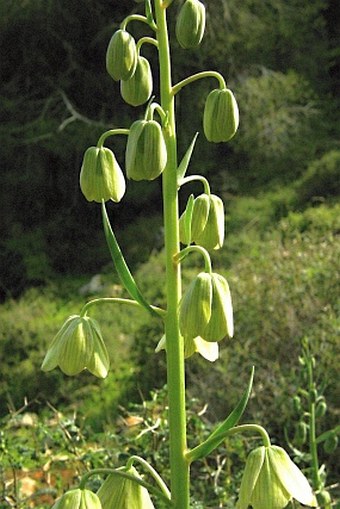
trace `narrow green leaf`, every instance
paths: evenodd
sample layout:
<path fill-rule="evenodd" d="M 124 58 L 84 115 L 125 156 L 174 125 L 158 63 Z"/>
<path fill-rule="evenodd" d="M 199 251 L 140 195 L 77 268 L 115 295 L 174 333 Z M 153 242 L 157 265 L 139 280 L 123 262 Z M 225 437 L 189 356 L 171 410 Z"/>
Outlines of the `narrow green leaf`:
<path fill-rule="evenodd" d="M 184 156 L 179 165 L 177 171 L 178 181 L 179 186 L 181 182 L 181 181 L 184 177 L 188 167 L 194 148 L 197 138 L 199 133 L 197 132 L 194 137 Z"/>
<path fill-rule="evenodd" d="M 244 412 L 248 402 L 251 393 L 255 369 L 253 365 L 251 372 L 250 378 L 246 389 L 242 397 L 237 405 L 234 409 L 229 415 L 214 431 L 211 435 L 211 437 L 224 432 L 235 426 L 238 422 Z"/>
<path fill-rule="evenodd" d="M 151 2 L 150 0 L 146 0 L 145 5 L 145 11 L 146 17 L 150 26 L 154 28 L 156 27 L 156 25 L 153 14 L 152 9 Z"/>
<path fill-rule="evenodd" d="M 245 409 L 250 396 L 253 382 L 254 372 L 254 367 L 252 367 L 250 379 L 247 388 L 238 404 L 225 420 L 214 430 L 207 440 L 202 443 L 187 453 L 187 458 L 190 462 L 204 457 L 211 453 L 226 437 L 228 433 L 228 431 L 236 425 L 241 417 Z"/>
<path fill-rule="evenodd" d="M 137 302 L 153 315 L 159 316 L 147 302 L 141 293 L 126 263 L 113 231 L 109 220 L 104 202 L 102 202 L 102 214 L 105 237 L 108 245 L 113 262 L 122 283 L 125 288 L 133 299 Z"/>

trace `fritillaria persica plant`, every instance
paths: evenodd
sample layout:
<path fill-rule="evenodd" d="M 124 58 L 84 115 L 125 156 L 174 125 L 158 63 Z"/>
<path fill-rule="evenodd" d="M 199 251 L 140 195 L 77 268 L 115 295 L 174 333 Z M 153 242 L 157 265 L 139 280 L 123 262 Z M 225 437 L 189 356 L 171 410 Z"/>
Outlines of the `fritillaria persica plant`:
<path fill-rule="evenodd" d="M 204 442 L 191 449 L 187 447 L 185 397 L 184 359 L 198 352 L 210 362 L 218 359 L 218 342 L 233 335 L 233 317 L 231 293 L 226 279 L 213 271 L 209 251 L 221 249 L 224 241 L 224 206 L 220 197 L 212 193 L 207 179 L 200 175 L 186 175 L 197 138 L 196 134 L 183 157 L 178 161 L 176 122 L 176 98 L 183 88 L 200 79 L 209 79 L 213 87 L 206 99 L 202 119 L 204 133 L 208 141 L 215 143 L 228 142 L 238 130 L 239 116 L 237 103 L 223 76 L 216 71 L 202 71 L 173 84 L 167 20 L 168 9 L 176 14 L 176 38 L 183 51 L 198 47 L 205 33 L 206 12 L 204 4 L 199 0 L 143 0 L 144 14 L 132 14 L 124 20 L 109 42 L 106 57 L 106 65 L 109 75 L 120 84 L 120 92 L 124 100 L 132 106 L 146 104 L 144 118 L 136 120 L 129 128 L 113 129 L 102 134 L 96 145 L 86 150 L 80 174 L 80 186 L 86 200 L 101 203 L 104 231 L 113 262 L 123 285 L 131 298 L 99 298 L 86 303 L 79 315 L 69 317 L 54 339 L 41 368 L 47 372 L 57 366 L 68 375 L 74 375 L 85 369 L 103 379 L 109 370 L 109 359 L 99 324 L 88 315 L 92 306 L 112 304 L 119 305 L 140 306 L 164 323 L 164 334 L 156 350 L 166 350 L 169 418 L 171 483 L 168 488 L 156 469 L 139 456 L 131 456 L 124 466 L 95 470 L 84 475 L 78 488 L 67 492 L 56 502 L 53 509 L 151 509 L 161 502 L 174 509 L 190 509 L 190 464 L 207 456 L 225 440 L 226 436 L 251 431 L 259 434 L 262 444 L 249 455 L 240 489 L 238 509 L 246 509 L 250 504 L 255 509 L 282 509 L 293 498 L 306 505 L 316 506 L 315 499 L 307 480 L 283 449 L 272 445 L 266 431 L 257 424 L 238 424 L 251 392 L 253 371 L 247 387 L 237 406 Z M 141 293 L 126 263 L 110 224 L 105 205 L 106 201 L 121 202 L 126 188 L 126 177 L 135 181 L 162 179 L 164 224 L 164 246 L 166 257 L 166 307 L 162 309 L 149 303 Z M 202 268 L 183 293 L 181 286 L 181 263 L 192 251 L 202 255 Z M 116 135 L 127 136 L 125 174 L 112 151 L 104 146 L 107 138 Z M 154 45 L 159 61 L 159 92 L 153 90 L 152 72 L 148 61 L 141 53 L 145 44 Z M 191 195 L 183 212 L 179 214 L 179 193 L 182 187 L 198 180 L 202 185 L 202 193 L 197 196 Z M 133 23 L 143 23 L 150 34 L 136 42 L 128 28 Z M 87 479 L 94 474 L 103 476 L 103 483 L 96 495 L 86 488 Z M 143 469 L 153 482 L 146 481 L 137 470 L 136 466 Z"/>

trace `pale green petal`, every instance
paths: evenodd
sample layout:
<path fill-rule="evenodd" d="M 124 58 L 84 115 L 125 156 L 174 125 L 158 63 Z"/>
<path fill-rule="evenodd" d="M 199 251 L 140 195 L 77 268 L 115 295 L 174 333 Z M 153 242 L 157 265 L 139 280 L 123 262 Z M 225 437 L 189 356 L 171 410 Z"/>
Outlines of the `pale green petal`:
<path fill-rule="evenodd" d="M 184 338 L 184 355 L 185 359 L 189 358 L 190 357 L 197 351 L 195 342 L 193 338 L 189 337 L 190 338 Z"/>
<path fill-rule="evenodd" d="M 60 357 L 60 350 L 63 343 L 65 337 L 73 328 L 79 319 L 79 315 L 72 315 L 66 320 L 52 341 L 45 356 L 44 360 L 41 367 L 42 371 L 49 371 L 53 369 L 58 365 Z"/>
<path fill-rule="evenodd" d="M 252 494 L 251 496 L 250 503 L 254 509 L 281 509 L 285 508 L 291 498 L 288 492 L 284 488 L 277 477 L 275 472 L 271 468 L 268 457 L 268 448 L 265 448 L 266 452 L 264 462 Z"/>
<path fill-rule="evenodd" d="M 84 322 L 80 319 L 72 334 L 66 337 L 61 347 L 59 363 L 58 362 L 60 368 L 66 375 L 73 376 L 85 369 L 89 353 L 88 340 L 84 331 Z"/>
<path fill-rule="evenodd" d="M 100 500 L 96 494 L 89 490 L 85 489 L 83 490 L 82 491 L 82 499 L 80 509 L 102 509 L 102 506 Z"/>
<path fill-rule="evenodd" d="M 201 334 L 204 328 L 210 319 L 211 311 L 212 289 L 211 277 L 209 273 L 201 272 L 196 276 L 187 289 L 180 303 L 180 314 L 179 316 L 181 333 L 185 337 L 189 337 L 193 338 Z"/>
<path fill-rule="evenodd" d="M 88 359 L 86 367 L 92 374 L 100 378 L 105 378 L 108 373 L 110 362 L 108 353 L 104 342 L 100 332 L 99 326 L 92 321 L 88 323 L 89 327 L 89 332 L 93 345 L 92 355 Z"/>
<path fill-rule="evenodd" d="M 265 447 L 261 446 L 253 450 L 249 455 L 247 459 L 244 473 L 242 479 L 240 488 L 239 497 L 237 504 L 237 509 L 247 509 L 250 503 L 251 497 L 265 459 Z"/>
<path fill-rule="evenodd" d="M 149 495 L 148 491 L 137 483 L 128 479 L 114 475 L 109 475 L 100 488 L 97 493 L 102 505 L 102 509 L 154 509 L 154 506 Z M 135 468 L 131 467 L 127 472 L 133 475 L 137 478 L 141 478 Z"/>
<path fill-rule="evenodd" d="M 207 341 L 220 341 L 226 336 L 233 337 L 233 312 L 230 292 L 228 284 L 225 278 L 216 273 L 212 273 L 212 292 L 211 315 L 208 323 L 204 330 L 200 335 Z"/>
<path fill-rule="evenodd" d="M 81 505 L 81 490 L 79 489 L 75 489 L 67 492 L 56 502 L 52 508 L 53 509 L 80 509 Z"/>
<path fill-rule="evenodd" d="M 309 506 L 315 507 L 317 503 L 314 495 L 307 479 L 298 467 L 293 462 L 288 455 L 285 450 L 277 446 L 271 446 L 268 450 L 269 459 L 271 467 L 279 478 L 284 488 L 290 495 L 292 497 L 302 504 Z"/>
<path fill-rule="evenodd" d="M 219 347 L 217 342 L 208 342 L 199 336 L 193 339 L 193 340 L 195 348 L 196 351 L 203 357 L 211 362 L 213 362 L 217 360 L 219 356 Z"/>

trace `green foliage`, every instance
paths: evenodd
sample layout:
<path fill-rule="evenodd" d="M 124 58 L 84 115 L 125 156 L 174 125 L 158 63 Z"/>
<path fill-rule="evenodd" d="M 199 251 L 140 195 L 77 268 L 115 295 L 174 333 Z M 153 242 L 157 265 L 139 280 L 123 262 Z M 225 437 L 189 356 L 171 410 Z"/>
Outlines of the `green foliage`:
<path fill-rule="evenodd" d="M 61 412 L 51 406 L 45 409 L 39 417 L 24 406 L 20 412 L 4 416 L 0 422 L 0 489 L 4 496 L 13 499 L 20 507 L 29 501 L 35 507 L 42 509 L 50 507 L 52 500 L 62 493 L 66 481 L 69 486 L 75 486 L 81 475 L 90 469 L 110 466 L 114 468 L 123 464 L 130 455 L 141 455 L 160 470 L 165 480 L 169 483 L 168 444 L 168 423 L 166 389 L 151 392 L 151 397 L 142 403 L 132 404 L 125 408 L 121 406 L 118 417 L 101 431 L 96 433 L 77 413 Z M 221 504 L 228 508 L 233 507 L 240 482 L 241 471 L 240 467 L 245 461 L 248 442 L 234 437 L 222 443 L 219 453 L 212 454 L 209 459 L 197 462 L 193 466 L 193 480 L 192 501 L 193 507 L 198 507 L 201 502 L 205 508 L 213 508 Z M 188 403 L 188 439 L 192 447 L 207 438 L 213 426 L 206 417 L 205 410 L 200 401 L 192 399 Z M 29 499 L 24 500 L 23 483 L 6 484 L 15 476 L 19 476 L 24 468 L 27 472 L 26 477 L 34 483 L 34 492 Z M 96 476 L 89 479 L 88 487 L 95 490 L 99 487 L 99 478 Z M 229 481 L 231 470 L 233 474 L 233 482 Z"/>
<path fill-rule="evenodd" d="M 242 118 L 239 136 L 235 138 L 234 147 L 237 153 L 242 152 L 246 154 L 248 163 L 248 183 L 252 184 L 272 180 L 287 182 L 301 173 L 305 166 L 306 161 L 313 159 L 322 139 L 322 123 L 316 97 L 313 93 L 310 84 L 300 75 L 292 71 L 284 73 L 263 69 L 259 74 L 247 76 L 239 83 L 237 92 L 238 100 L 242 108 L 241 114 Z"/>
<path fill-rule="evenodd" d="M 321 158 L 310 163 L 306 171 L 301 178 L 296 183 L 295 187 L 297 195 L 297 201 L 299 205 L 304 205 L 308 202 L 313 201 L 322 201 L 326 198 L 331 197 L 336 197 L 340 196 L 340 150 L 333 150 L 325 153 Z"/>

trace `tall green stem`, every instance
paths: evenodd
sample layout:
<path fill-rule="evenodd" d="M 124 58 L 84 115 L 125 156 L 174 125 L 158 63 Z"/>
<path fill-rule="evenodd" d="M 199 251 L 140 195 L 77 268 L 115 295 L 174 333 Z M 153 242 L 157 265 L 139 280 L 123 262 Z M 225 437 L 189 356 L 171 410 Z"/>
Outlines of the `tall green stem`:
<path fill-rule="evenodd" d="M 177 149 L 175 111 L 175 102 L 172 92 L 171 63 L 166 14 L 166 8 L 161 0 L 155 0 L 155 9 L 159 50 L 160 80 L 161 106 L 168 116 L 164 132 L 168 156 L 167 165 L 163 173 L 163 198 L 167 285 L 167 309 L 166 324 L 167 374 L 170 440 L 171 494 L 174 509 L 189 509 L 189 466 L 184 454 L 187 448 L 186 433 L 185 389 L 184 354 L 183 342 L 179 330 L 178 307 L 181 294 L 180 266 L 174 262 L 173 257 L 179 250 L 178 205 L 177 172 Z"/>

